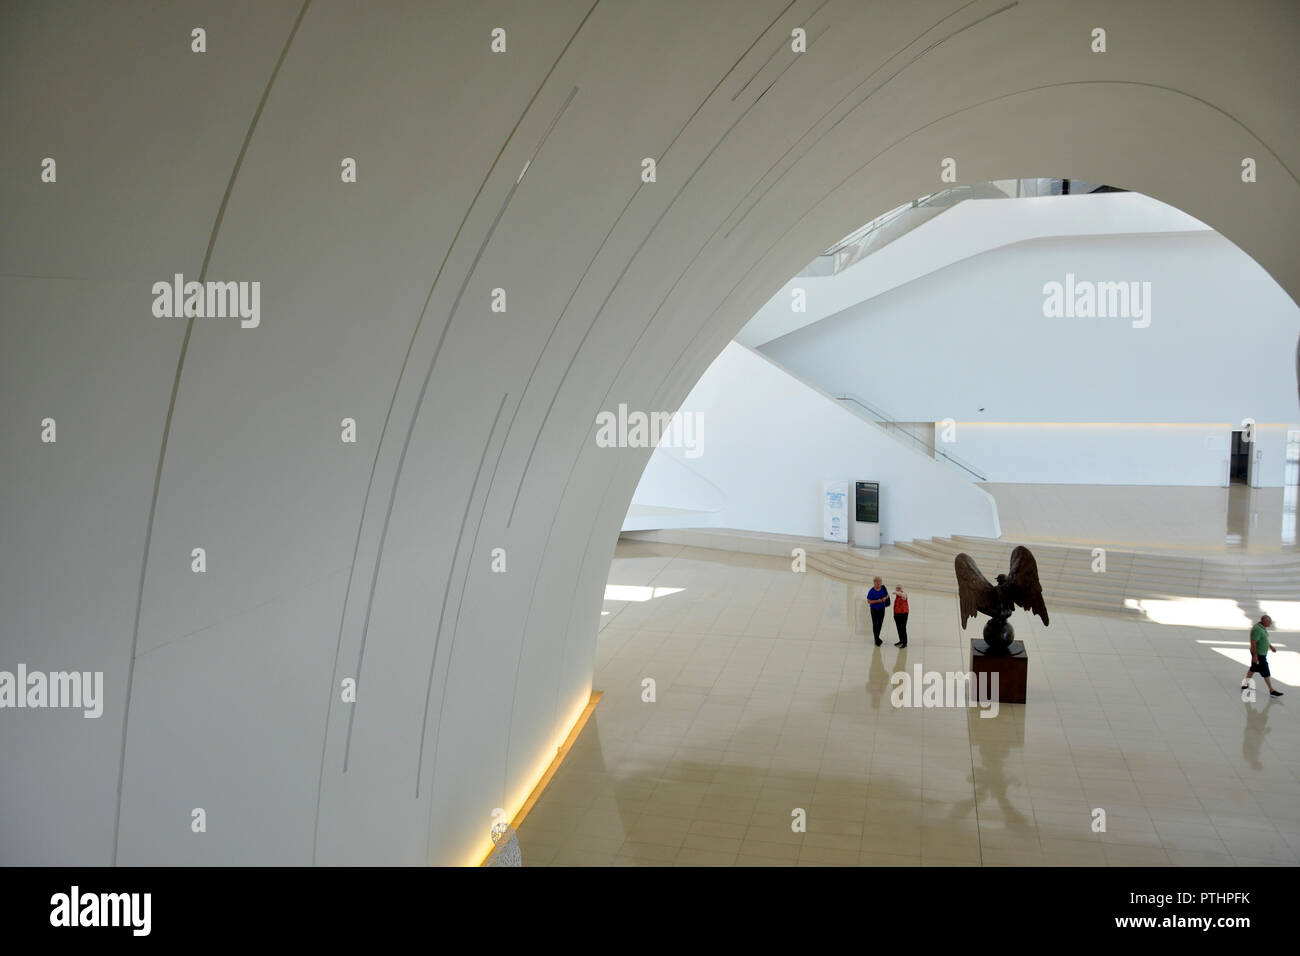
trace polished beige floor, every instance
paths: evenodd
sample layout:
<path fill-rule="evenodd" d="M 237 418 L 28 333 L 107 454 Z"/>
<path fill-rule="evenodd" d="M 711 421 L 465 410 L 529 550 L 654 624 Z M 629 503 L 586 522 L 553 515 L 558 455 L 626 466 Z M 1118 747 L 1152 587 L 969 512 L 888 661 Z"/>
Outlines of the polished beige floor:
<path fill-rule="evenodd" d="M 1243 704 L 1238 690 L 1247 654 L 1242 631 L 1155 623 L 1138 615 L 1056 612 L 1048 629 L 1019 612 L 1013 620 L 1031 654 L 1027 705 L 1004 705 L 995 719 L 957 708 L 894 708 L 890 701 L 890 674 L 899 670 L 965 671 L 971 632 L 959 631 L 953 595 L 913 592 L 909 650 L 895 650 L 889 621 L 886 646 L 876 649 L 860 617 L 861 588 L 811 573 L 793 573 L 788 560 L 671 545 L 623 541 L 617 551 L 599 637 L 594 685 L 605 695 L 562 767 L 519 830 L 525 865 L 1293 865 L 1300 861 L 1300 688 L 1300 655 L 1286 647 L 1273 653 L 1275 685 L 1288 694 L 1278 701 Z M 792 832 L 792 812 L 806 811 L 807 832 Z M 1106 832 L 1092 832 L 1093 810 L 1106 811 Z M 644 680 L 655 681 L 655 702 L 642 701 Z M 1278 633 L 1279 644 L 1300 646 L 1294 635 Z"/>

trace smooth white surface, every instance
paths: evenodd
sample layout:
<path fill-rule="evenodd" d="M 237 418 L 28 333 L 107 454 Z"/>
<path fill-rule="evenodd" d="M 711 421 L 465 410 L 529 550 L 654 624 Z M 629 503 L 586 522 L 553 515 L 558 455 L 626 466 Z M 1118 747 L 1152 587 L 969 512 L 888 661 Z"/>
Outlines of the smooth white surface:
<path fill-rule="evenodd" d="M 1054 543 L 1115 546 L 1146 551 L 1173 550 L 1201 554 L 1244 552 L 1268 556 L 1295 551 L 1297 503 L 1292 489 L 1253 489 L 1237 483 L 1229 487 L 1111 486 L 1051 484 L 984 484 L 985 489 L 996 499 L 1005 541 L 1045 541 Z M 1263 594 L 1268 588 L 1267 577 L 1257 576 L 1246 563 L 1243 572 Z M 1236 587 L 1228 585 L 1224 593 L 1237 594 Z M 1289 570 L 1285 563 L 1279 564 L 1283 574 Z"/>
<path fill-rule="evenodd" d="M 311 1 L 290 44 L 297 0 L 226 0 L 182 5 L 3 4 L 0 15 L 0 467 L 0 665 L 105 670 L 105 716 L 95 722 L 64 711 L 0 714 L 0 862 L 21 864 L 466 863 L 486 853 L 493 809 L 520 803 L 589 696 L 601 600 L 614 544 L 649 451 L 596 448 L 593 421 L 602 408 L 676 409 L 715 356 L 790 274 L 874 215 L 937 188 L 940 159 L 954 156 L 961 183 L 1046 171 L 1133 188 L 1179 207 L 1236 241 L 1294 296 L 1300 289 L 1300 138 L 1294 70 L 1298 10 L 1269 0 L 1163 6 L 1034 0 L 995 13 L 956 2 L 803 5 L 774 0 L 421 4 Z M 197 319 L 182 363 L 183 322 L 150 316 L 152 282 L 199 272 L 211 241 L 208 279 L 262 282 L 260 328 Z M 1089 30 L 1104 20 L 1113 44 L 1104 58 L 1088 52 Z M 338 687 L 361 663 L 358 703 L 342 704 Z M 787 38 L 801 24 L 815 40 L 796 60 Z M 1229 327 L 1194 347 L 1211 353 L 1240 333 Z M 1259 183 L 1240 183 L 1240 157 L 1259 160 Z M 508 28 L 509 53 L 489 52 L 489 30 Z M 194 24 L 208 28 L 208 53 L 189 52 Z M 342 417 L 358 420 L 358 444 L 338 441 Z M 45 416 L 59 420 L 58 444 L 38 441 Z M 338 181 L 343 157 L 358 159 L 358 183 Z M 58 183 L 39 181 L 44 156 L 58 158 Z M 194 546 L 208 549 L 207 574 L 188 570 Z M 208 834 L 190 831 L 191 808 L 208 810 Z M 659 158 L 656 184 L 639 179 L 645 156 Z M 508 289 L 508 313 L 489 310 L 496 287 Z M 493 549 L 506 549 L 508 572 L 492 573 Z"/>
<path fill-rule="evenodd" d="M 967 200 L 943 212 L 833 277 L 797 276 L 761 308 L 736 337 L 742 343 L 755 348 L 884 293 L 976 255 L 1038 239 L 1113 235 L 1212 232 L 1205 224 L 1164 203 L 1136 193 L 1105 193 L 1085 196 L 1053 196 L 999 200 L 995 199 Z M 791 307 L 793 289 L 804 289 L 807 311 L 797 314 Z"/>
<path fill-rule="evenodd" d="M 1223 486 L 1227 484 L 1230 433 L 1241 425 L 1227 422 L 1200 424 L 1134 424 L 1114 423 L 1058 425 L 1011 423 L 1004 424 L 958 423 L 956 443 L 940 446 L 979 466 L 991 482 L 1139 485 Z M 1254 487 L 1281 487 L 1284 482 L 1287 425 L 1267 424 L 1255 426 L 1255 452 L 1259 457 Z"/>
<path fill-rule="evenodd" d="M 882 541 L 881 524 L 877 522 L 853 522 L 852 543 L 857 547 L 872 549 L 878 549 L 881 545 Z M 996 514 L 994 514 L 994 522 L 996 522 Z"/>
<path fill-rule="evenodd" d="M 824 476 L 828 474 L 869 475 L 881 485 L 880 523 L 853 523 L 852 542 L 872 548 L 883 542 L 959 534 L 994 537 L 1000 534 L 995 503 L 989 495 L 950 467 L 907 446 L 831 397 L 807 385 L 754 350 L 734 342 L 727 346 L 683 403 L 682 412 L 702 418 L 709 438 L 699 458 L 686 459 L 686 450 L 662 444 L 651 459 L 669 458 L 721 492 L 722 502 L 705 526 L 821 538 L 825 535 Z M 634 495 L 633 502 L 669 502 L 673 489 L 659 483 L 660 476 L 674 474 L 664 463 L 647 469 Z M 853 520 L 853 483 L 849 481 L 848 517 Z"/>
<path fill-rule="evenodd" d="M 687 457 L 684 453 L 674 454 L 661 454 L 657 448 L 647 465 L 633 503 L 642 508 L 674 509 L 693 512 L 706 521 L 718 513 L 725 503 L 725 492 L 702 475 L 694 466 L 698 460 Z M 624 530 L 630 529 L 625 521 Z"/>
<path fill-rule="evenodd" d="M 1165 236 L 1042 240 L 1008 247 L 966 260 L 770 343 L 762 350 L 802 377 L 835 394 L 849 392 L 903 420 L 956 421 L 956 442 L 938 445 L 998 482 L 1182 485 L 1224 484 L 1229 432 L 1249 416 L 1258 424 L 1259 486 L 1282 484 L 1286 425 L 1297 420 L 1294 345 L 1300 309 L 1265 271 L 1221 235 L 1197 233 Z M 1151 282 L 1151 325 L 1140 329 L 1124 318 L 1044 318 L 1044 286 L 1071 273 L 1080 280 Z M 1074 197 L 1082 205 L 1108 197 Z"/>

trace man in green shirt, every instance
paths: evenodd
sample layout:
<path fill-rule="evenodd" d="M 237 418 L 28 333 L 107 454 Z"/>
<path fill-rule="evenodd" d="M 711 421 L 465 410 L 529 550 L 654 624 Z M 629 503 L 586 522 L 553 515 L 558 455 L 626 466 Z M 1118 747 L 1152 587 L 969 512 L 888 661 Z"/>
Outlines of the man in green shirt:
<path fill-rule="evenodd" d="M 1251 675 L 1257 673 L 1263 677 L 1271 696 L 1276 697 L 1282 696 L 1282 692 L 1275 690 L 1271 683 L 1271 675 L 1266 656 L 1270 646 L 1266 630 L 1274 624 L 1269 615 L 1265 614 L 1260 619 L 1252 628 L 1250 635 L 1251 664 L 1242 685 L 1243 689 L 1247 688 Z"/>

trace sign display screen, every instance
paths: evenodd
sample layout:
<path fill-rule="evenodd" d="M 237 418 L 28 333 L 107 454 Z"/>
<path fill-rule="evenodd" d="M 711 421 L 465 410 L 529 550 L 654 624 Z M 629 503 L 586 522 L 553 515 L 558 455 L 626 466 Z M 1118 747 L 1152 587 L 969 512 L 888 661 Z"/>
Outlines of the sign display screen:
<path fill-rule="evenodd" d="M 879 482 L 856 481 L 856 521 L 863 523 L 879 523 Z"/>

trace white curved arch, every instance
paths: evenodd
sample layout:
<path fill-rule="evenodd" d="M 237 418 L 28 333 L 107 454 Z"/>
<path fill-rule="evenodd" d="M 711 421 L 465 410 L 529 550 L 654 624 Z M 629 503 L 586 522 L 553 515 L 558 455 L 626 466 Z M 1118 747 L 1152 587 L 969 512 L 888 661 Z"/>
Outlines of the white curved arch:
<path fill-rule="evenodd" d="M 493 808 L 517 809 L 588 696 L 599 606 L 617 531 L 649 451 L 599 449 L 592 440 L 594 414 L 612 405 L 670 411 L 749 316 L 800 266 L 867 217 L 936 187 L 940 158 L 955 157 L 962 182 L 1050 170 L 1138 190 L 1190 213 L 1237 242 L 1297 298 L 1300 136 L 1291 60 L 1300 31 L 1292 4 L 1186 2 L 1176 19 L 1134 4 L 940 2 L 896 5 L 598 0 L 385 6 L 291 2 L 201 6 L 209 52 L 190 52 L 193 9 L 152 8 L 147 16 L 96 3 L 4 7 L 0 22 L 5 178 L 0 183 L 0 378 L 6 398 L 0 489 L 0 665 L 105 672 L 104 718 L 54 711 L 6 712 L 0 720 L 0 859 L 22 863 L 461 863 L 487 853 Z M 261 326 L 154 318 L 149 288 L 175 275 L 262 283 Z M 750 194 L 815 123 L 809 104 L 833 103 L 882 76 L 889 80 L 799 159 L 741 220 Z M 1112 52 L 1092 55 L 1086 39 L 1098 16 L 1106 19 Z M 789 30 L 809 19 L 807 54 L 786 53 Z M 357 703 L 342 702 L 338 685 L 361 669 Z M 490 53 L 489 30 L 506 24 L 508 53 Z M 1259 161 L 1258 183 L 1240 182 L 1241 157 Z M 40 182 L 40 160 L 58 159 L 58 183 Z M 190 831 L 193 807 L 207 810 L 209 834 Z M 358 421 L 358 443 L 340 442 L 342 418 Z M 358 182 L 339 181 L 342 158 L 357 159 Z M 658 158 L 656 183 L 640 181 L 642 158 Z M 45 417 L 58 420 L 57 443 L 39 441 Z M 191 572 L 190 552 L 204 546 L 209 570 Z M 495 288 L 508 293 L 506 313 L 490 310 Z M 505 549 L 507 572 L 491 571 L 493 549 Z"/>

